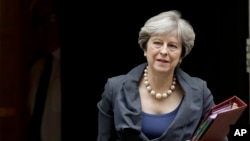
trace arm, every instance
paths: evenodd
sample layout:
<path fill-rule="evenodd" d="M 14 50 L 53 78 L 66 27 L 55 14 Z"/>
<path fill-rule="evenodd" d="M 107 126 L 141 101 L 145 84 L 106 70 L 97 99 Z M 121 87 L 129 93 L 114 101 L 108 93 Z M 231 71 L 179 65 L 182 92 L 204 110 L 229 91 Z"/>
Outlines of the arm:
<path fill-rule="evenodd" d="M 206 81 L 202 81 L 204 82 L 203 85 L 203 89 L 204 87 L 203 91 L 204 95 L 203 100 L 203 109 L 202 118 L 204 118 L 209 111 L 214 105 L 215 107 L 215 103 L 213 97 L 213 96 L 210 90 L 207 86 L 207 85 Z"/>
<path fill-rule="evenodd" d="M 209 110 L 214 106 L 215 106 L 215 101 L 214 103 L 213 95 L 212 95 L 210 90 L 209 90 L 205 81 L 204 82 L 204 97 L 203 101 L 204 101 L 203 109 L 203 113 L 202 117 L 204 118 Z M 227 135 L 224 140 L 224 141 L 228 141 Z"/>
<path fill-rule="evenodd" d="M 114 123 L 113 113 L 112 96 L 112 88 L 110 82 L 108 81 L 105 86 L 103 94 L 101 99 L 98 103 L 97 106 L 99 111 L 98 114 L 98 128 L 97 141 L 115 141 L 117 137 L 116 138 L 116 133 Z"/>

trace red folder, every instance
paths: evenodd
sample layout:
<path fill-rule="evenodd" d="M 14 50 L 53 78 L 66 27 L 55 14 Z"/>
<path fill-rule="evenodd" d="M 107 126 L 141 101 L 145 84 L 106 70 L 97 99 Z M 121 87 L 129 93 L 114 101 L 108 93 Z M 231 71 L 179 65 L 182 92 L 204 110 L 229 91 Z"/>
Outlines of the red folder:
<path fill-rule="evenodd" d="M 230 128 L 230 124 L 231 125 L 235 124 L 247 106 L 248 105 L 241 100 L 241 99 L 236 96 L 234 96 L 216 105 L 210 110 L 206 116 L 202 121 L 197 129 L 193 135 L 191 141 L 223 141 L 229 132 Z"/>

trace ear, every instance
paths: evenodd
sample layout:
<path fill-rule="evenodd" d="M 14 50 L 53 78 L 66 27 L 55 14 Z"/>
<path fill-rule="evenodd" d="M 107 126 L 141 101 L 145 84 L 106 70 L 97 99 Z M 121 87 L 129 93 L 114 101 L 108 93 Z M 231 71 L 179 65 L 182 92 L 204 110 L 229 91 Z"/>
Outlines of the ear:
<path fill-rule="evenodd" d="M 182 62 L 182 58 L 180 58 L 179 63 L 180 65 Z"/>
<path fill-rule="evenodd" d="M 143 51 L 144 53 L 145 58 L 147 55 L 145 48 Z"/>

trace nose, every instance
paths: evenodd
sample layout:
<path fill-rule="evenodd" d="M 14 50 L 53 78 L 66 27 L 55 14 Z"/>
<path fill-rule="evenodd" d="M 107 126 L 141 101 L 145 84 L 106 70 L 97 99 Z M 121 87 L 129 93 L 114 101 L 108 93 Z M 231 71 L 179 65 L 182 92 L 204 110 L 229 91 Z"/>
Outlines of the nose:
<path fill-rule="evenodd" d="M 166 44 L 164 44 L 161 49 L 160 52 L 160 54 L 165 55 L 169 54 L 168 53 L 168 49 Z"/>

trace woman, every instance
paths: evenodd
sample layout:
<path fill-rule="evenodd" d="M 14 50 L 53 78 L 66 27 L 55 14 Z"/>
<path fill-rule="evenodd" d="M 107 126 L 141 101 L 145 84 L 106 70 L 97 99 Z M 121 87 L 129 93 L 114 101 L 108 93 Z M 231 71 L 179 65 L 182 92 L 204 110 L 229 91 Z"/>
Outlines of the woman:
<path fill-rule="evenodd" d="M 147 62 L 139 65 L 126 74 L 110 78 L 105 85 L 105 89 L 102 95 L 102 99 L 97 104 L 99 110 L 98 125 L 98 134 L 97 141 L 115 141 L 119 140 L 124 141 L 146 141 L 150 140 L 157 141 L 183 141 L 191 139 L 192 135 L 195 131 L 201 120 L 205 116 L 208 111 L 214 104 L 213 96 L 207 87 L 206 82 L 196 77 L 192 77 L 183 71 L 179 66 L 184 57 L 189 54 L 194 45 L 195 35 L 192 27 L 189 22 L 183 19 L 178 11 L 173 10 L 161 13 L 149 19 L 141 29 L 139 36 L 139 44 L 143 51 L 146 58 Z"/>

